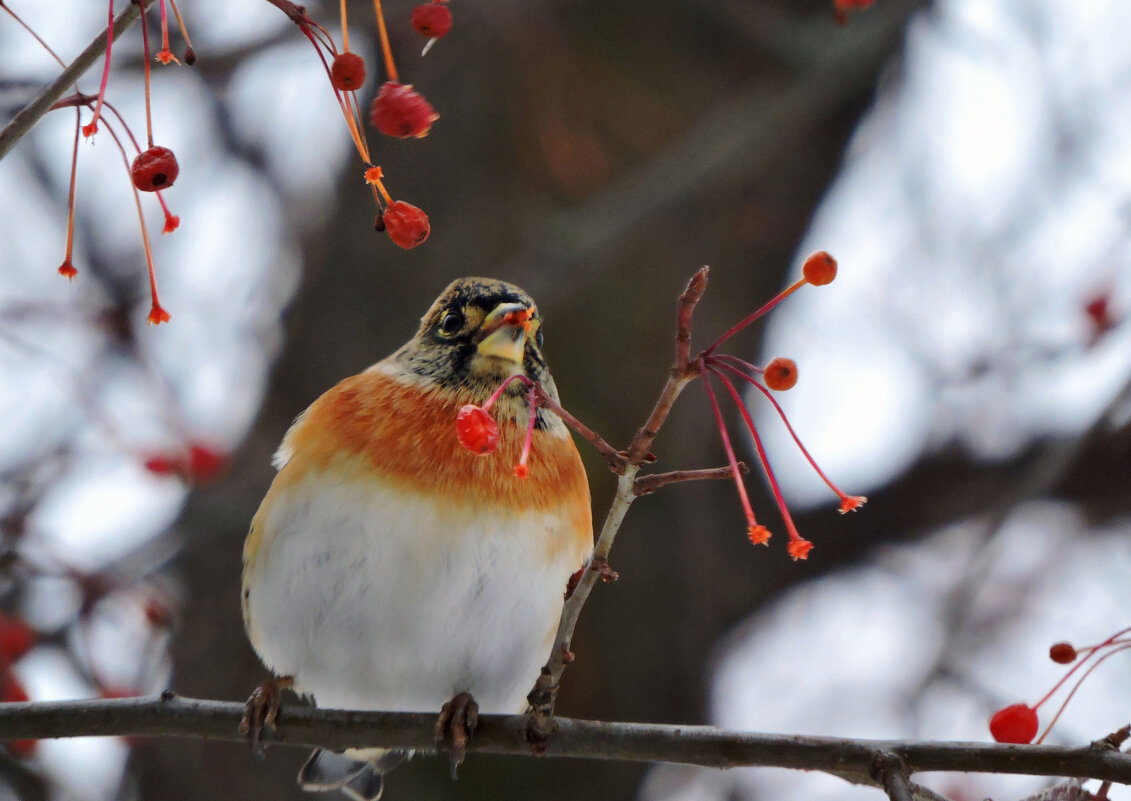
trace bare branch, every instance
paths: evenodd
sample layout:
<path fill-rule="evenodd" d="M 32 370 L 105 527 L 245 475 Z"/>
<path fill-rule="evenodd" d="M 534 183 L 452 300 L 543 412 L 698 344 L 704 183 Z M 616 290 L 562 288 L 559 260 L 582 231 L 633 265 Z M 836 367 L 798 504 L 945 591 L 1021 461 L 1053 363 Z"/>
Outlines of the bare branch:
<path fill-rule="evenodd" d="M 703 266 L 693 275 L 678 301 L 677 311 L 676 358 L 674 370 L 680 373 L 686 373 L 689 365 L 690 357 L 691 324 L 694 310 L 706 288 L 709 274 L 709 266 Z"/>
<path fill-rule="evenodd" d="M 10 123 L 0 132 L 0 161 L 28 133 L 64 94 L 105 52 L 107 41 L 107 31 L 103 30 L 63 71 L 58 77 L 12 119 Z M 112 28 L 114 41 L 141 16 L 142 6 L 138 0 L 134 0 L 116 18 Z"/>
<path fill-rule="evenodd" d="M 877 754 L 894 756 L 909 772 L 958 771 L 1089 778 L 1131 784 L 1131 755 L 1096 747 L 1021 746 L 952 742 L 886 741 L 734 732 L 712 727 L 602 722 L 560 718 L 544 752 L 546 756 L 688 764 L 708 767 L 767 766 L 826 771 L 861 783 L 877 784 L 873 775 Z M 169 694 L 141 698 L 0 704 L 0 740 L 97 736 L 155 736 L 203 738 L 247 743 L 237 730 L 246 707 L 239 703 L 181 698 Z M 433 751 L 434 713 L 341 711 L 284 705 L 280 711 L 276 731 L 267 741 L 284 745 L 321 748 L 379 747 Z M 483 715 L 467 752 L 530 755 L 525 716 Z"/>
<path fill-rule="evenodd" d="M 735 475 L 730 465 L 721 467 L 702 469 L 674 471 L 643 476 L 637 479 L 634 486 L 634 491 L 637 496 L 650 494 L 660 487 L 673 483 L 701 480 L 724 479 L 731 479 Z M 739 472 L 746 475 L 750 470 L 744 462 L 738 462 Z"/>

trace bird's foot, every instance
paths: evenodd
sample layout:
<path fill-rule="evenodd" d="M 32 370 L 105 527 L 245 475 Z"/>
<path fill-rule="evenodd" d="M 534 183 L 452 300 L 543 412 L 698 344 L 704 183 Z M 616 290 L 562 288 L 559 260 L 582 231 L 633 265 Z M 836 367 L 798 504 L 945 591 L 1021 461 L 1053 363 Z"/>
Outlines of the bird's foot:
<path fill-rule="evenodd" d="M 268 678 L 254 690 L 246 702 L 245 712 L 240 724 L 239 730 L 241 734 L 249 736 L 252 751 L 258 756 L 262 755 L 264 748 L 262 741 L 262 734 L 265 729 L 274 732 L 283 690 L 294 686 L 294 676 Z"/>
<path fill-rule="evenodd" d="M 461 692 L 444 704 L 434 727 L 434 738 L 437 746 L 446 746 L 449 750 L 452 778 L 456 778 L 457 768 L 464 758 L 466 748 L 477 725 L 479 708 L 477 703 L 469 692 Z"/>

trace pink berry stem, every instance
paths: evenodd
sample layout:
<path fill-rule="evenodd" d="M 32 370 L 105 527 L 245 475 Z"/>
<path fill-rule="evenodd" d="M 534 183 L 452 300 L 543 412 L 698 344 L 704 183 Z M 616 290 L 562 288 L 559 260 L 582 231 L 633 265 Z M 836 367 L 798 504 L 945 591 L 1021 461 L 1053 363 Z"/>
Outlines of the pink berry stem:
<path fill-rule="evenodd" d="M 148 20 L 144 17 L 144 9 L 140 23 L 143 45 L 143 80 L 147 136 L 148 146 L 152 148 L 154 143 L 152 123 L 150 77 L 150 53 L 148 31 Z M 164 27 L 164 3 L 161 3 L 162 21 Z"/>
<path fill-rule="evenodd" d="M 854 498 L 841 490 L 821 469 L 802 442 L 796 433 L 782 408 L 769 390 L 749 376 L 727 364 L 717 362 L 715 357 L 710 357 L 708 363 L 725 369 L 735 374 L 754 387 L 766 397 L 775 409 L 795 443 L 813 469 L 832 491 L 842 500 Z"/>
<path fill-rule="evenodd" d="M 1058 721 L 1069 703 L 1087 677 L 1101 664 L 1109 658 L 1122 651 L 1131 650 L 1131 643 L 1125 643 L 1111 650 L 1091 664 L 1089 668 L 1081 675 L 1040 737 L 1036 740 L 1036 744 L 1041 744 Z M 1039 703 L 1032 708 L 1036 709 L 1050 696 L 1046 695 Z M 1075 669 L 1064 677 L 1066 679 Z M 1063 683 L 1063 679 L 1057 686 Z"/>
<path fill-rule="evenodd" d="M 481 407 L 484 411 L 488 411 L 494 404 L 510 384 L 516 381 L 524 383 L 527 387 L 534 388 L 537 384 L 523 374 L 515 374 L 505 379 Z"/>
<path fill-rule="evenodd" d="M 1090 653 L 1074 665 L 1032 708 L 1037 709 L 1047 701 L 1077 670 L 1094 657 L 1099 650 L 1116 642 L 1118 638 L 1131 631 L 1131 626 L 1114 634 L 1107 639 L 1096 645 L 1091 647 Z M 1121 650 L 1128 646 L 1122 645 L 1114 650 Z M 1090 649 L 1085 648 L 1080 650 L 1079 653 Z M 1107 658 L 1106 654 L 1100 661 Z"/>
<path fill-rule="evenodd" d="M 168 0 L 171 6 L 181 34 L 185 41 L 188 51 L 192 51 L 192 44 L 186 27 L 175 0 Z M 191 64 L 191 60 L 185 59 Z"/>
<path fill-rule="evenodd" d="M 709 375 L 704 375 L 703 382 L 709 401 L 732 473 L 742 508 L 745 514 L 748 527 L 752 529 L 758 526 L 741 474 L 737 459 L 728 434 L 716 396 L 711 384 Z"/>
<path fill-rule="evenodd" d="M 537 385 L 531 381 L 528 386 L 527 398 L 530 410 L 526 428 L 524 442 L 518 465 L 524 467 L 526 466 L 532 444 L 533 433 L 537 416 Z"/>
<path fill-rule="evenodd" d="M 87 137 L 93 136 L 98 130 L 97 124 L 100 117 L 101 109 L 108 82 L 110 68 L 112 47 L 114 39 L 113 26 L 114 21 L 113 12 L 113 0 L 108 1 L 108 21 L 106 51 L 103 70 L 97 99 L 91 122 L 83 127 L 83 134 Z"/>
<path fill-rule="evenodd" d="M 147 262 L 148 275 L 151 291 L 151 311 L 148 320 L 153 323 L 167 321 L 168 315 L 159 303 L 155 271 L 150 242 L 145 224 L 139 192 L 130 177 L 130 183 L 139 220 L 143 246 Z M 111 126 L 107 124 L 107 128 L 121 153 L 128 177 L 130 176 L 130 161 L 121 140 Z"/>
<path fill-rule="evenodd" d="M 709 367 L 710 372 L 719 378 L 725 388 L 732 398 L 752 436 L 760 464 L 766 476 L 776 503 L 782 515 L 790 540 L 796 542 L 803 539 L 797 530 L 769 461 L 762 442 L 750 414 L 733 384 L 727 376 L 719 370 L 713 367 Z"/>
<path fill-rule="evenodd" d="M 702 355 L 710 355 L 723 343 L 771 311 L 791 294 L 808 283 L 806 279 L 802 278 L 781 292 L 755 312 L 741 320 L 729 329 L 705 350 Z"/>
<path fill-rule="evenodd" d="M 65 254 L 63 264 L 68 267 L 72 262 L 75 216 L 75 205 L 77 174 L 77 161 L 81 122 L 81 113 L 77 104 L 75 108 L 76 116 L 76 123 L 73 144 L 72 163 L 69 186 L 68 203 L 68 215 Z"/>

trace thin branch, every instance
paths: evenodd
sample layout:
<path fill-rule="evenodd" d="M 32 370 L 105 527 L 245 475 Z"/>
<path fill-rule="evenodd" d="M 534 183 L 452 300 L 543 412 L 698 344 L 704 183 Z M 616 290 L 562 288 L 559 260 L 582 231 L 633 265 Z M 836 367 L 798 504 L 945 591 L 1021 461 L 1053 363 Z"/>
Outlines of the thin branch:
<path fill-rule="evenodd" d="M 647 475 L 637 478 L 634 487 L 634 492 L 638 497 L 650 494 L 660 487 L 673 483 L 701 480 L 724 479 L 732 479 L 735 471 L 728 465 L 723 467 L 691 470 L 683 470 Z M 744 462 L 738 462 L 739 472 L 743 474 L 749 473 L 749 469 Z"/>
<path fill-rule="evenodd" d="M 873 774 L 877 754 L 893 754 L 909 772 L 957 771 L 1089 778 L 1131 784 L 1131 756 L 1108 748 L 1004 745 L 954 742 L 887 741 L 733 732 L 713 727 L 602 722 L 559 718 L 555 734 L 545 750 L 545 756 L 687 764 L 708 767 L 767 766 L 826 771 L 860 783 L 877 784 Z M 100 736 L 150 736 L 191 737 L 247 743 L 237 730 L 245 707 L 239 703 L 181 698 L 169 694 L 142 698 L 0 704 L 0 740 Z M 285 745 L 336 749 L 365 746 L 433 751 L 434 713 L 340 711 L 283 705 L 275 732 L 267 741 Z M 483 715 L 467 751 L 529 756 L 525 716 Z"/>
<path fill-rule="evenodd" d="M 649 460 L 651 445 L 683 388 L 700 374 L 700 362 L 688 363 L 693 312 L 707 286 L 709 267 L 703 266 L 690 278 L 677 303 L 676 361 L 669 373 L 668 379 L 648 419 L 638 432 L 617 465 L 609 464 L 618 474 L 617 489 L 588 564 L 568 595 L 564 605 L 549 657 L 527 698 L 531 706 L 527 736 L 535 750 L 547 747 L 549 737 L 555 731 L 554 706 L 562 675 L 572 656 L 570 646 L 579 616 L 593 588 L 599 579 L 608 580 L 616 574 L 609 565 L 609 553 L 628 508 L 638 495 L 636 477 L 643 463 Z"/>
<path fill-rule="evenodd" d="M 875 755 L 873 766 L 873 775 L 879 782 L 891 801 L 913 801 L 913 793 L 906 768 L 898 755 L 888 752 L 880 752 Z"/>
<path fill-rule="evenodd" d="M 72 62 L 69 66 L 30 103 L 22 109 L 0 133 L 0 161 L 29 132 L 68 90 L 105 52 L 107 41 L 107 31 L 103 30 Z M 112 29 L 115 40 L 141 16 L 142 4 L 137 0 L 133 0 L 116 19 Z"/>
<path fill-rule="evenodd" d="M 672 368 L 667 381 L 648 419 L 637 433 L 627 451 L 629 463 L 638 465 L 645 460 L 653 442 L 676 400 L 685 386 L 699 374 L 698 366 L 688 361 L 693 311 L 707 287 L 709 268 L 704 265 L 692 276 L 677 303 L 676 361 Z"/>
<path fill-rule="evenodd" d="M 627 464 L 625 457 L 599 435 L 566 410 L 544 391 L 543 387 L 537 386 L 537 394 L 540 405 L 551 410 L 564 422 L 595 448 L 604 458 L 613 472 L 619 474 L 623 472 Z"/>

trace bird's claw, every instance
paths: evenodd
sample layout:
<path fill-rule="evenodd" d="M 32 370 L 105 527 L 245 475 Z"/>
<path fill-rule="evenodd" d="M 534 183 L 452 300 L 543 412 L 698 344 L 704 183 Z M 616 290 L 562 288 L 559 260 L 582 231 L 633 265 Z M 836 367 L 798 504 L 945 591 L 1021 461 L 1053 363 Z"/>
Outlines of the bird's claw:
<path fill-rule="evenodd" d="M 294 676 L 268 678 L 254 690 L 246 702 L 244 715 L 239 726 L 240 734 L 248 736 L 253 753 L 258 756 L 262 755 L 265 747 L 262 741 L 263 730 L 275 732 L 283 690 L 294 686 Z"/>
<path fill-rule="evenodd" d="M 452 779 L 456 778 L 457 768 L 464 758 L 467 746 L 477 725 L 479 709 L 478 705 L 470 693 L 462 692 L 443 705 L 434 728 L 434 740 L 438 746 L 447 746 L 451 763 Z"/>

